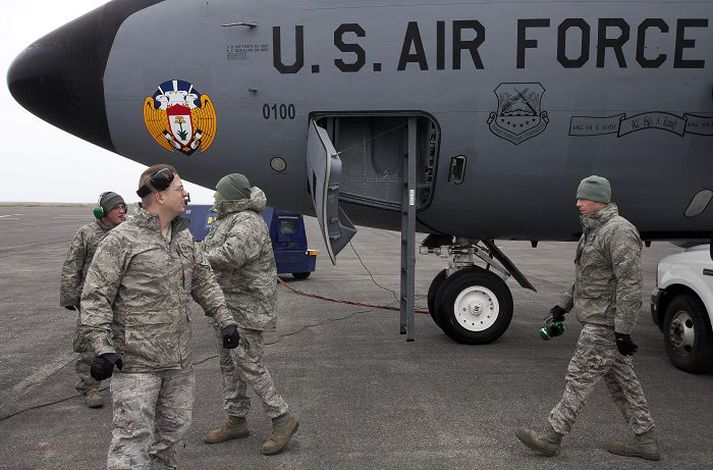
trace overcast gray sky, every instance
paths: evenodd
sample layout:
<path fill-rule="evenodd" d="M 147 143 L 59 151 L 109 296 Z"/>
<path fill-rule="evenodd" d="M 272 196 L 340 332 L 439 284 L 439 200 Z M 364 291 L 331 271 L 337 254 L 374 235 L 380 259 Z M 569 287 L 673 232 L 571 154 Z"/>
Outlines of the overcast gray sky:
<path fill-rule="evenodd" d="M 45 0 L 10 0 L 3 3 L 3 11 L 0 17 L 0 69 L 2 73 L 2 84 L 0 88 L 0 127 L 2 134 L 0 141 L 0 202 L 17 201 L 42 202 L 95 202 L 100 193 L 107 190 L 113 190 L 123 195 L 127 202 L 135 202 L 138 198 L 134 195 L 138 178 L 144 166 L 84 141 L 52 126 L 31 114 L 19 105 L 10 95 L 6 82 L 7 71 L 13 59 L 32 42 L 77 17 L 107 2 L 100 0 L 75 0 L 67 1 Z M 192 202 L 211 203 L 213 191 L 187 182 L 186 186 L 191 193 Z"/>

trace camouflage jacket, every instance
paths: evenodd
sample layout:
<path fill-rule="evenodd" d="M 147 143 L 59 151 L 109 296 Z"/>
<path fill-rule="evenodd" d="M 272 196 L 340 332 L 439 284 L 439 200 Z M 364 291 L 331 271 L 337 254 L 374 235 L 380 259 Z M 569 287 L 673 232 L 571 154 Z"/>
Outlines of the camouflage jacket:
<path fill-rule="evenodd" d="M 244 328 L 259 330 L 275 329 L 276 325 L 277 291 L 275 262 L 268 227 L 258 212 L 265 208 L 266 200 L 264 192 L 256 187 L 252 187 L 250 199 L 221 201 L 215 208 L 217 216 L 208 235 L 203 242 L 207 257 L 225 294 L 227 305 L 238 325 Z"/>
<path fill-rule="evenodd" d="M 642 304 L 641 297 L 642 281 L 640 261 L 641 251 L 641 239 L 635 226 L 618 214 L 617 206 L 613 202 L 595 214 L 581 217 L 584 230 L 577 247 L 575 262 L 575 280 L 571 287 L 564 295 L 559 305 L 567 311 L 573 310 L 581 324 L 587 323 L 611 326 L 619 333 L 630 334 L 638 316 Z"/>
<path fill-rule="evenodd" d="M 191 324 L 189 314 L 189 301 L 191 297 L 201 306 L 207 315 L 214 316 L 221 327 L 234 323 L 225 305 L 225 300 L 202 250 L 187 229 L 187 219 L 177 218 L 172 222 L 170 242 L 161 232 L 159 217 L 140 208 L 131 219 L 112 230 L 100 244 L 87 274 L 81 301 L 80 321 L 95 354 L 115 352 L 122 356 L 125 372 L 143 372 L 191 366 Z"/>
<path fill-rule="evenodd" d="M 60 306 L 79 306 L 82 289 L 86 275 L 99 243 L 111 229 L 103 224 L 99 219 L 80 227 L 76 233 L 71 243 L 62 268 L 60 284 Z"/>

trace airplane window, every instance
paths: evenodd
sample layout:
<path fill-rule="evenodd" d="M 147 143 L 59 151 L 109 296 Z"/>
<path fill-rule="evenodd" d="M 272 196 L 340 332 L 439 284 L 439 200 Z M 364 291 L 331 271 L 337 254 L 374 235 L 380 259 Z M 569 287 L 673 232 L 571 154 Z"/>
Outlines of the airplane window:
<path fill-rule="evenodd" d="M 270 161 L 270 165 L 273 170 L 277 172 L 283 172 L 286 168 L 287 164 L 284 158 L 283 158 L 279 156 L 275 156 L 277 157 L 273 157 Z"/>
<path fill-rule="evenodd" d="M 697 193 L 693 198 L 693 199 L 688 206 L 685 212 L 685 217 L 694 217 L 700 215 L 707 207 L 713 197 L 713 191 L 706 189 Z"/>

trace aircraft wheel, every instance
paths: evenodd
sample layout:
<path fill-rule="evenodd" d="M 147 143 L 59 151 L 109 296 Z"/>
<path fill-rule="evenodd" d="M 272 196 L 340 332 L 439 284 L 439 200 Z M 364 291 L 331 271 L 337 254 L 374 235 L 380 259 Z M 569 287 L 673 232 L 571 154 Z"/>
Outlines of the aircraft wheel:
<path fill-rule="evenodd" d="M 438 324 L 451 339 L 464 344 L 483 344 L 492 342 L 502 336 L 508 327 L 512 318 L 513 310 L 513 302 L 510 290 L 503 280 L 492 272 L 477 267 L 460 271 L 447 278 L 441 286 L 435 300 L 437 311 Z"/>
<path fill-rule="evenodd" d="M 713 370 L 713 335 L 711 331 L 711 327 L 706 310 L 698 298 L 687 294 L 681 294 L 672 299 L 666 311 L 664 325 L 664 337 L 666 350 L 670 360 L 675 367 L 688 372 L 697 373 L 707 372 Z"/>
<path fill-rule="evenodd" d="M 292 275 L 295 279 L 302 280 L 306 279 L 310 276 L 311 272 L 294 272 L 296 273 L 292 273 Z"/>
<path fill-rule="evenodd" d="M 446 278 L 446 269 L 444 269 L 435 276 L 430 285 L 428 292 L 427 300 L 428 308 L 431 317 L 436 324 L 440 326 L 439 323 L 435 308 L 435 302 L 436 296 L 443 282 Z"/>

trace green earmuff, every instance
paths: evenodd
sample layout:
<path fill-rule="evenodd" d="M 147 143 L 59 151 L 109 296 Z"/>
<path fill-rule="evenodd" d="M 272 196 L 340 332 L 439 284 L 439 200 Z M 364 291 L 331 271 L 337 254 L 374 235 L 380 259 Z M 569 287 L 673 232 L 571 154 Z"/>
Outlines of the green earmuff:
<path fill-rule="evenodd" d="M 101 201 L 104 196 L 109 193 L 105 192 L 100 195 L 99 200 L 97 206 L 92 209 L 93 216 L 97 219 L 101 219 L 105 217 L 107 215 L 104 209 L 101 204 Z"/>
<path fill-rule="evenodd" d="M 105 215 L 106 215 L 102 206 L 98 205 L 99 206 L 94 207 L 92 211 L 93 214 L 96 219 L 101 219 L 105 217 Z"/>

